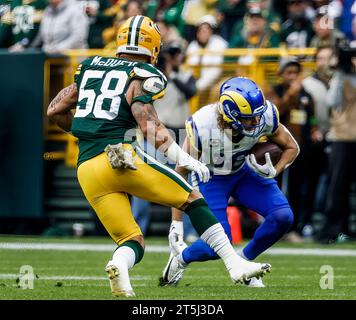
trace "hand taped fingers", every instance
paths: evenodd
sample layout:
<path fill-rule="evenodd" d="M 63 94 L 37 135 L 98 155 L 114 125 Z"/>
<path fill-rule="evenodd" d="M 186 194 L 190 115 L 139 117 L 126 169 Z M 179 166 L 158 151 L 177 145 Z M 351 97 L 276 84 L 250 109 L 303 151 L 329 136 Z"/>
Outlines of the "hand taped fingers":
<path fill-rule="evenodd" d="M 133 151 L 127 150 L 125 149 L 122 143 L 119 143 L 115 145 L 107 145 L 104 151 L 106 152 L 107 156 L 112 168 L 115 169 L 123 169 L 127 168 L 132 170 L 136 170 L 137 168 L 134 163 L 134 158 L 132 152 Z"/>

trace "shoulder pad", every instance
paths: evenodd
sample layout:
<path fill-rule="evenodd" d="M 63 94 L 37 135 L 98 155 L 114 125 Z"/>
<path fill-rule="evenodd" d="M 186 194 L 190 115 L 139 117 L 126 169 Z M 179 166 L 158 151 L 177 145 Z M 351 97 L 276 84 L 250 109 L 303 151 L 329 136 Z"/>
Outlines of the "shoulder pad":
<path fill-rule="evenodd" d="M 151 72 L 142 68 L 137 67 L 135 66 L 133 70 L 136 76 L 140 78 L 144 78 L 157 77 L 158 75 L 159 74 L 153 73 Z"/>
<path fill-rule="evenodd" d="M 157 76 L 153 76 L 155 77 L 150 77 L 144 80 L 142 86 L 143 90 L 150 93 L 156 94 L 160 92 L 165 89 L 165 85 L 161 78 Z"/>
<path fill-rule="evenodd" d="M 141 78 L 142 79 L 152 77 L 162 77 L 164 81 L 168 81 L 167 80 L 164 74 L 159 70 L 153 66 L 149 64 L 144 63 L 140 63 L 133 68 L 133 77 Z"/>

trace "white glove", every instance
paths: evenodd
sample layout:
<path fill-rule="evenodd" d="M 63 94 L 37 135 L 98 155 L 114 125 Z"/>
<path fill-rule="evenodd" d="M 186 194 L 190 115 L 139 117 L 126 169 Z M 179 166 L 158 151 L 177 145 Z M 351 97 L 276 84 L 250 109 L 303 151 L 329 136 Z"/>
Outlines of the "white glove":
<path fill-rule="evenodd" d="M 270 154 L 267 152 L 265 155 L 266 163 L 263 165 L 259 165 L 257 162 L 254 154 L 247 155 L 245 159 L 249 167 L 256 172 L 256 173 L 265 178 L 274 178 L 276 175 L 276 170 L 272 163 L 270 158 Z"/>
<path fill-rule="evenodd" d="M 197 160 L 192 157 L 187 153 L 180 148 L 174 141 L 165 152 L 168 158 L 175 162 L 179 166 L 181 166 L 185 168 L 190 171 L 194 171 L 198 176 L 200 180 L 205 183 L 209 180 L 210 176 L 210 172 L 206 165 Z"/>
<path fill-rule="evenodd" d="M 179 221 L 173 220 L 171 224 L 169 233 L 168 237 L 170 249 L 173 254 L 176 255 L 180 254 L 187 246 L 183 240 L 183 221 Z"/>
<path fill-rule="evenodd" d="M 178 163 L 178 165 L 183 167 L 190 171 L 194 171 L 198 176 L 200 181 L 201 181 L 204 183 L 208 182 L 210 178 L 210 172 L 207 166 L 203 163 L 199 161 L 194 159 L 195 158 L 190 157 L 190 159 L 187 159 L 186 163 Z"/>

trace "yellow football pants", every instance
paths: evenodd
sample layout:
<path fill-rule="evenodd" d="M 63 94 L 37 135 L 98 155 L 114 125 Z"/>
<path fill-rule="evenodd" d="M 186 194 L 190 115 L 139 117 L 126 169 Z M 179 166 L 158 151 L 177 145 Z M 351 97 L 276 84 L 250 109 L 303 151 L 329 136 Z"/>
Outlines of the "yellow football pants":
<path fill-rule="evenodd" d="M 143 152 L 140 148 L 136 148 L 137 154 L 130 144 L 124 144 L 125 148 L 131 149 L 134 155 L 134 159 L 137 170 L 123 169 L 112 169 L 105 152 L 82 163 L 78 168 L 78 179 L 82 189 L 88 201 L 94 209 L 100 220 L 114 241 L 119 245 L 135 236 L 143 235 L 132 214 L 127 193 L 148 201 L 158 203 L 167 206 L 179 208 L 187 201 L 192 188 L 180 175 L 173 170 L 165 166 Z"/>

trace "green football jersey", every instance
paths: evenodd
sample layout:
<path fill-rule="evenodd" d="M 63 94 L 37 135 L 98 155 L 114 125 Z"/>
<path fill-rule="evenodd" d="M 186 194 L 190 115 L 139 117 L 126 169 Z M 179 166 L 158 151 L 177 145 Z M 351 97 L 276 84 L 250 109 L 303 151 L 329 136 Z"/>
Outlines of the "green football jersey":
<path fill-rule="evenodd" d="M 144 103 L 150 103 L 156 99 L 163 96 L 167 81 L 165 77 L 161 72 L 151 65 L 143 62 L 137 62 L 122 58 L 107 58 L 96 56 L 84 61 L 80 64 L 75 75 L 75 79 L 78 89 L 78 100 L 77 107 L 72 124 L 72 134 L 79 139 L 79 150 L 78 165 L 87 160 L 103 152 L 105 148 L 108 144 L 115 144 L 121 142 L 131 143 L 135 141 L 135 132 L 138 125 L 131 112 L 131 108 L 125 97 L 128 86 L 133 79 L 143 79 L 145 84 L 143 87 L 144 95 L 134 98 L 132 102 L 136 101 L 140 101 Z"/>
<path fill-rule="evenodd" d="M 7 7 L 2 6 L 8 2 L 3 0 L 0 3 L 0 8 L 7 9 L 10 5 L 10 10 L 6 10 L 1 16 L 0 23 L 0 47 L 7 47 L 25 39 L 27 43 L 31 42 L 37 34 L 44 10 L 48 4 L 48 0 L 10 0 Z"/>

